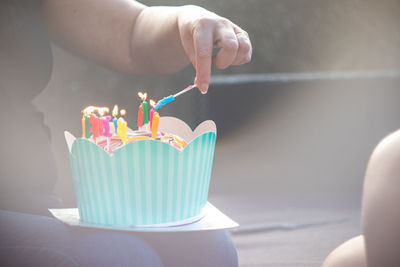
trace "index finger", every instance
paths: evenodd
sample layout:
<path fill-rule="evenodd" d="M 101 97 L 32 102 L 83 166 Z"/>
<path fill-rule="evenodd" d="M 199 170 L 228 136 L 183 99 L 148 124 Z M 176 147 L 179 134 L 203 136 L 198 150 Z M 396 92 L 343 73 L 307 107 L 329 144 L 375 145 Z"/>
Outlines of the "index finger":
<path fill-rule="evenodd" d="M 200 25 L 195 28 L 193 36 L 195 55 L 195 60 L 196 76 L 195 83 L 202 93 L 206 93 L 208 89 L 211 72 L 212 57 L 213 43 L 213 32 L 211 27 L 204 27 Z"/>

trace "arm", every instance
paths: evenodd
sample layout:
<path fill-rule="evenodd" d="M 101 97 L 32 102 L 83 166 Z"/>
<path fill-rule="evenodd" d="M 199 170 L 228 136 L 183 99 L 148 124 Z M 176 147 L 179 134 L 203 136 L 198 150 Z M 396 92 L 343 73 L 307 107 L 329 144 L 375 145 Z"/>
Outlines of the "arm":
<path fill-rule="evenodd" d="M 251 45 L 247 33 L 228 20 L 197 6 L 167 7 L 147 7 L 135 1 L 123 0 L 72 0 L 66 1 L 46 0 L 44 4 L 44 11 L 46 23 L 50 37 L 57 43 L 79 54 L 97 62 L 123 72 L 143 74 L 172 73 L 180 70 L 191 62 L 196 69 L 196 83 L 201 91 L 206 92 L 208 88 L 212 62 L 217 68 L 225 68 L 231 65 L 238 65 L 251 61 Z M 213 47 L 222 48 L 214 59 L 212 54 Z"/>

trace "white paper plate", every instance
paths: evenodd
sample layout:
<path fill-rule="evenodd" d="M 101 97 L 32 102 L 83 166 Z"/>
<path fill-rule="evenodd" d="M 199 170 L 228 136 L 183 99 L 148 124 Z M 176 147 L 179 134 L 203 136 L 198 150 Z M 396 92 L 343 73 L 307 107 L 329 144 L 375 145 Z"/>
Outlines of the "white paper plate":
<path fill-rule="evenodd" d="M 207 202 L 202 214 L 193 218 L 189 221 L 182 221 L 179 225 L 175 224 L 171 226 L 166 225 L 134 226 L 110 225 L 95 224 L 84 222 L 80 220 L 78 210 L 77 208 L 61 209 L 49 209 L 53 216 L 64 223 L 74 227 L 84 227 L 115 230 L 149 232 L 174 232 L 197 231 L 213 230 L 235 228 L 240 225 L 234 221 L 215 207 L 211 203 Z"/>

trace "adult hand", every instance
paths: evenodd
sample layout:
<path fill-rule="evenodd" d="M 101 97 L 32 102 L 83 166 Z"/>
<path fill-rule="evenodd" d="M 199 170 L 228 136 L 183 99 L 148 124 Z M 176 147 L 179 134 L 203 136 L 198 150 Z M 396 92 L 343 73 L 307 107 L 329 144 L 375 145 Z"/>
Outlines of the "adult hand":
<path fill-rule="evenodd" d="M 182 45 L 186 53 L 196 70 L 196 74 L 195 83 L 202 93 L 206 93 L 209 87 L 211 71 L 211 64 L 214 64 L 217 68 L 224 69 L 231 65 L 239 65 L 250 62 L 252 53 L 252 46 L 247 32 L 227 19 L 217 15 L 202 8 L 197 6 L 184 6 L 178 17 L 178 26 Z M 217 55 L 213 58 L 213 48 L 218 48 L 220 49 Z"/>

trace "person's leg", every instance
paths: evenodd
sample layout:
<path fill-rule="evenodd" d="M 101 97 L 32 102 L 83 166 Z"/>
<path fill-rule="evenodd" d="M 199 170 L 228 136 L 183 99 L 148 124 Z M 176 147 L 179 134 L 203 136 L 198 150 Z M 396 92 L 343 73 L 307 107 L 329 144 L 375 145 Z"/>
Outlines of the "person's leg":
<path fill-rule="evenodd" d="M 364 240 L 363 236 L 358 236 L 347 241 L 341 245 L 329 254 L 322 265 L 324 267 L 366 267 L 366 260 L 365 251 Z"/>
<path fill-rule="evenodd" d="M 4 211 L 0 210 L 0 266 L 162 266 L 160 259 L 150 247 L 132 233 L 119 231 L 94 230 L 67 226 L 56 219 L 48 217 Z"/>
<path fill-rule="evenodd" d="M 161 233 L 149 233 L 145 232 L 136 234 L 153 248 L 160 257 L 165 267 L 181 267 L 189 266 L 193 267 L 200 266 L 214 266 L 223 267 L 238 266 L 238 257 L 236 249 L 230 237 L 229 233 L 225 230 L 216 230 L 212 231 L 181 232 Z"/>
<path fill-rule="evenodd" d="M 144 241 L 137 237 L 136 233 L 125 231 L 94 229 L 74 228 L 71 237 L 71 255 L 76 259 L 80 266 L 102 266 L 106 267 L 111 266 L 134 266 L 155 267 L 164 266 L 155 251 Z"/>
<path fill-rule="evenodd" d="M 369 267 L 380 266 L 400 266 L 400 187 L 400 129 L 387 137 L 377 146 L 371 157 L 366 174 L 365 183 L 364 183 L 362 216 L 363 228 L 363 233 L 365 237 L 366 253 Z"/>
<path fill-rule="evenodd" d="M 42 216 L 19 213 L 0 210 L 0 266 L 60 266 L 78 266 L 75 260 L 68 254 L 70 240 L 70 236 L 66 227 L 60 222 L 48 217 Z"/>
<path fill-rule="evenodd" d="M 398 203 L 400 203 L 400 129 L 382 140 L 375 149 L 370 159 L 365 177 L 363 194 L 362 213 L 363 237 L 354 238 L 343 244 L 332 252 L 324 262 L 324 266 L 350 266 L 354 262 L 368 264 L 369 267 L 380 266 L 400 266 L 400 207 Z"/>

